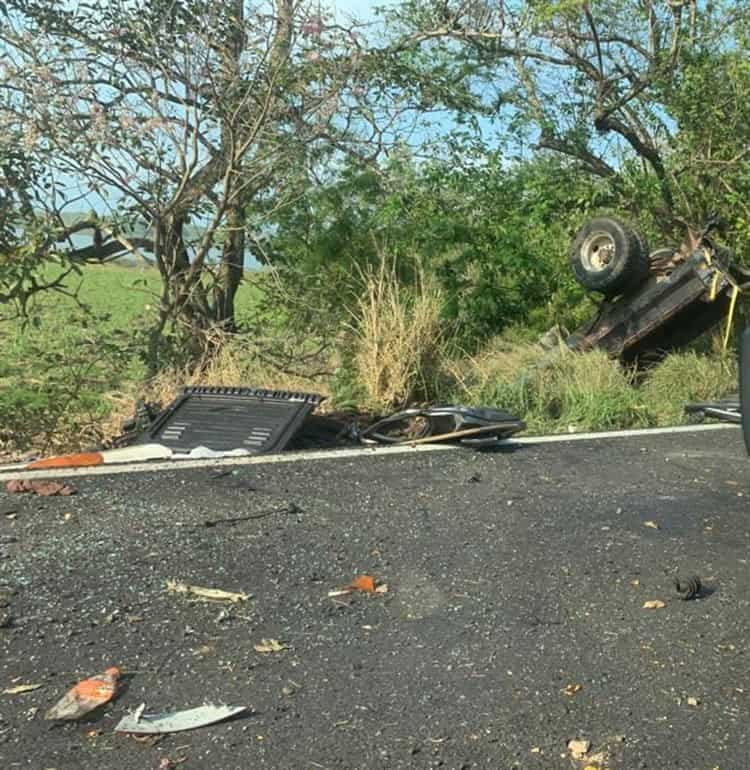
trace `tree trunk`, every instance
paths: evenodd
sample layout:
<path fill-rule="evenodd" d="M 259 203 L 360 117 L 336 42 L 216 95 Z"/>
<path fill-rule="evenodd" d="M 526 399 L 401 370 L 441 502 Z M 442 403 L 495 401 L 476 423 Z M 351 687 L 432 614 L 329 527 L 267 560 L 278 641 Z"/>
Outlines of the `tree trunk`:
<path fill-rule="evenodd" d="M 245 211 L 241 205 L 235 205 L 228 211 L 227 218 L 228 233 L 224 244 L 221 264 L 214 294 L 215 298 L 215 320 L 220 327 L 226 331 L 231 332 L 236 331 L 235 314 L 235 297 L 243 275 L 245 248 Z"/>

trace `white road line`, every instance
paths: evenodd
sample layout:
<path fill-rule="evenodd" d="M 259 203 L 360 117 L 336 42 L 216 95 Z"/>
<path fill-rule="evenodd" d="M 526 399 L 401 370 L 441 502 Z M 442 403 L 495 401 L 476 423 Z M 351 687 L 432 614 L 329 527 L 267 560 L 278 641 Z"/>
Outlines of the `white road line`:
<path fill-rule="evenodd" d="M 380 446 L 284 453 L 237 458 L 167 461 L 96 466 L 87 468 L 77 468 L 24 471 L 17 466 L 0 466 L 0 481 L 12 479 L 65 478 L 145 472 L 183 470 L 208 467 L 239 466 L 284 463 L 311 460 L 337 460 L 447 451 L 472 451 L 453 445 L 420 445 Z M 539 436 L 517 437 L 503 442 L 503 446 L 529 446 L 577 441 L 642 437 L 648 438 L 653 436 L 735 429 L 740 426 L 720 423 L 716 424 L 678 427 Z"/>

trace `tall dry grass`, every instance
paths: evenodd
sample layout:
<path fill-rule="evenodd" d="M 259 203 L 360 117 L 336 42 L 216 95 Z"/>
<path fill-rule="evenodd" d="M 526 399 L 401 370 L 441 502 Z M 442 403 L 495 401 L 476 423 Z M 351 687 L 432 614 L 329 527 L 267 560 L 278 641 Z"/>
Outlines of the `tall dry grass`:
<path fill-rule="evenodd" d="M 435 283 L 421 271 L 417 272 L 416 280 L 409 286 L 404 285 L 397 274 L 395 261 L 382 254 L 379 265 L 363 272 L 363 291 L 352 313 L 350 328 L 354 339 L 353 365 L 363 396 L 365 408 L 377 412 L 393 411 L 410 403 L 431 399 L 447 353 L 448 336 L 442 316 L 444 301 L 442 293 Z"/>

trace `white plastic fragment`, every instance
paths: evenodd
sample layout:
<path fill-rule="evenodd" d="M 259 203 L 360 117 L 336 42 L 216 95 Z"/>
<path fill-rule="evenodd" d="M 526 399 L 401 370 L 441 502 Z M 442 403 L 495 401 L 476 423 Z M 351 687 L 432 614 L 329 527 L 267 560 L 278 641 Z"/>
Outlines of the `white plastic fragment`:
<path fill-rule="evenodd" d="M 138 734 L 162 734 L 180 732 L 195 729 L 217 723 L 248 711 L 248 707 L 244 706 L 237 707 L 227 706 L 205 705 L 197 708 L 176 712 L 157 714 L 131 713 L 122 718 L 115 728 L 115 732 Z"/>

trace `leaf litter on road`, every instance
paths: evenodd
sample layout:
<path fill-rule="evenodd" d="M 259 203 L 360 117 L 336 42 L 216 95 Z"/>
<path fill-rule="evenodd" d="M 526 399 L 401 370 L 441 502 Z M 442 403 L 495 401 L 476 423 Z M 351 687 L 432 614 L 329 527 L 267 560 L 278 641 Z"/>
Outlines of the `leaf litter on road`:
<path fill-rule="evenodd" d="M 287 647 L 276 639 L 270 638 L 271 639 L 262 638 L 260 642 L 254 645 L 255 651 L 264 654 L 284 651 Z"/>
<path fill-rule="evenodd" d="M 248 601 L 253 596 L 243 592 L 232 592 L 219 589 L 194 585 L 172 579 L 166 581 L 167 592 L 171 593 L 187 595 L 201 601 L 218 602 L 227 602 L 236 603 Z"/>
<path fill-rule="evenodd" d="M 23 684 L 7 688 L 3 690 L 3 694 L 10 695 L 15 695 L 22 694 L 34 691 L 44 686 L 44 685 L 40 683 L 34 684 Z"/>

